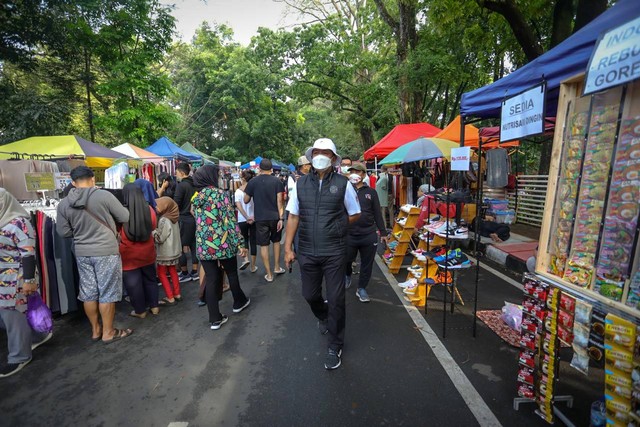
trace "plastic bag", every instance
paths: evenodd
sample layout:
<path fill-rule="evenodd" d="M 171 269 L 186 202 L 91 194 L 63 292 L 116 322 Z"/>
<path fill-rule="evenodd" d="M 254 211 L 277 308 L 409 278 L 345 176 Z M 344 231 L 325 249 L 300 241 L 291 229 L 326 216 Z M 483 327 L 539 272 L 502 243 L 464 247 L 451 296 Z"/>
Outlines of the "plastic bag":
<path fill-rule="evenodd" d="M 510 303 L 505 301 L 505 305 L 502 309 L 502 313 L 501 318 L 510 328 L 516 331 L 520 332 L 522 321 L 522 307 L 518 305 Z"/>
<path fill-rule="evenodd" d="M 42 333 L 50 333 L 53 329 L 52 313 L 48 307 L 47 307 L 38 293 L 35 293 L 28 296 L 27 301 L 27 310 L 26 314 L 29 325 L 34 331 Z"/>

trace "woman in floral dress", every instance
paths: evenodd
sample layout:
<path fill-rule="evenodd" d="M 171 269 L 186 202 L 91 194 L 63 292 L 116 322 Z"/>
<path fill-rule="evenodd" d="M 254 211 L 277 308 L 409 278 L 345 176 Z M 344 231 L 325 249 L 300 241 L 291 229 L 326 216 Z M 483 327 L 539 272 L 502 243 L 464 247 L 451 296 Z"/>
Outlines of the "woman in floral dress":
<path fill-rule="evenodd" d="M 218 330 L 229 318 L 219 311 L 219 301 L 222 297 L 223 271 L 227 274 L 234 302 L 233 307 L 233 312 L 238 313 L 245 309 L 251 302 L 240 288 L 236 256 L 246 257 L 247 250 L 236 220 L 233 202 L 227 193 L 218 188 L 218 166 L 207 165 L 197 169 L 193 176 L 194 185 L 198 192 L 192 200 L 193 213 L 196 220 L 196 246 L 197 254 L 205 273 L 205 296 L 209 314 L 209 320 L 212 330 Z"/>

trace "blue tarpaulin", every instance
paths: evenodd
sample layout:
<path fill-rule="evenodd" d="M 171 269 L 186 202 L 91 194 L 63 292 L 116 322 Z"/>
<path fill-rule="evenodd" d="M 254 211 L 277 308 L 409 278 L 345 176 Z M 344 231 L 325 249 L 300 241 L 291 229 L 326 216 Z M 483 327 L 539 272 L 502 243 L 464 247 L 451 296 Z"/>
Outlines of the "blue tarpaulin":
<path fill-rule="evenodd" d="M 255 164 L 257 167 L 262 159 L 262 157 L 261 156 L 257 156 L 254 160 L 252 160 Z M 240 168 L 242 169 L 246 169 L 250 168 L 251 164 L 250 166 L 251 161 L 241 165 Z"/>
<path fill-rule="evenodd" d="M 520 93 L 541 82 L 543 78 L 547 81 L 546 108 L 547 117 L 556 115 L 560 83 L 565 80 L 586 71 L 592 51 L 600 34 L 612 28 L 616 27 L 640 16 L 640 0 L 618 0 L 615 5 L 607 10 L 587 25 L 555 47 L 529 63 L 505 77 L 487 86 L 463 94 L 461 102 L 461 115 L 468 117 L 472 116 L 481 118 L 500 117 L 501 103 L 506 98 Z"/>
<path fill-rule="evenodd" d="M 176 145 L 171 142 L 165 135 L 155 142 L 150 146 L 145 148 L 146 150 L 163 157 L 172 157 L 177 156 L 185 158 L 189 160 L 196 161 L 202 160 L 202 157 L 194 154 L 182 149 Z"/>

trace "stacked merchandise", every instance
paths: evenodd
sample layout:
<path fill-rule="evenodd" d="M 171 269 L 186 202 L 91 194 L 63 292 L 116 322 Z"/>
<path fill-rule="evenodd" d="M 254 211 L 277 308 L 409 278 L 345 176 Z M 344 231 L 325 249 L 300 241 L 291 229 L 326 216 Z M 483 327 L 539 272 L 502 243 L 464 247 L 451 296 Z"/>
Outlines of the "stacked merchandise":
<path fill-rule="evenodd" d="M 607 426 L 631 427 L 640 425 L 640 363 L 638 351 L 638 332 L 635 324 L 610 313 L 605 318 L 605 396 L 607 420 Z"/>
<path fill-rule="evenodd" d="M 640 195 L 640 118 L 623 122 L 617 145 L 617 149 L 613 167 L 613 174 L 598 259 L 596 266 L 596 277 L 594 290 L 607 298 L 617 301 L 621 301 L 625 282 L 629 278 L 637 226 Z M 640 289 L 636 286 L 630 289 L 626 304 L 632 307 L 640 307 Z"/>
<path fill-rule="evenodd" d="M 585 134 L 588 118 L 588 112 L 580 112 L 574 114 L 570 120 L 570 125 L 567 129 L 568 134 L 564 139 L 569 141 L 565 144 L 561 162 L 563 166 L 558 185 L 557 197 L 555 205 L 557 210 L 554 215 L 557 221 L 554 228 L 557 232 L 552 235 L 550 247 L 551 261 L 550 269 L 552 274 L 562 277 L 568 255 L 572 229 L 574 224 L 576 200 L 580 179 L 580 167 L 584 152 Z"/>
<path fill-rule="evenodd" d="M 616 138 L 619 105 L 596 106 L 593 111 L 582 171 L 582 177 L 579 194 L 573 240 L 570 254 L 565 268 L 564 279 L 578 286 L 587 287 L 591 285 L 600 230 L 607 190 L 608 177 Z"/>
<path fill-rule="evenodd" d="M 430 233 L 443 238 L 454 239 L 469 239 L 468 231 L 468 227 L 465 220 L 461 219 L 458 224 L 453 220 L 437 215 L 430 219 L 429 223 L 425 225 L 422 231 L 425 233 Z"/>
<path fill-rule="evenodd" d="M 488 205 L 488 209 L 487 213 L 495 218 L 495 222 L 499 223 L 512 224 L 515 220 L 516 214 L 513 209 L 509 209 L 508 204 L 508 200 L 504 199 L 493 199 L 485 198 L 484 203 Z"/>

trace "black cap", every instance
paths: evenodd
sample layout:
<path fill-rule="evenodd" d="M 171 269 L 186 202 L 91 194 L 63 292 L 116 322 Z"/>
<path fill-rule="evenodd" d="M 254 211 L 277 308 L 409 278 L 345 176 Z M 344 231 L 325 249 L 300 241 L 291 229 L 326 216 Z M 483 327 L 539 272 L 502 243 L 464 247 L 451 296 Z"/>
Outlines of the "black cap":
<path fill-rule="evenodd" d="M 74 181 L 91 178 L 95 175 L 93 171 L 93 170 L 86 166 L 79 166 L 75 168 L 70 172 L 70 176 L 73 182 Z"/>
<path fill-rule="evenodd" d="M 262 170 L 270 170 L 273 168 L 272 161 L 269 159 L 264 158 L 260 161 L 259 168 Z"/>

